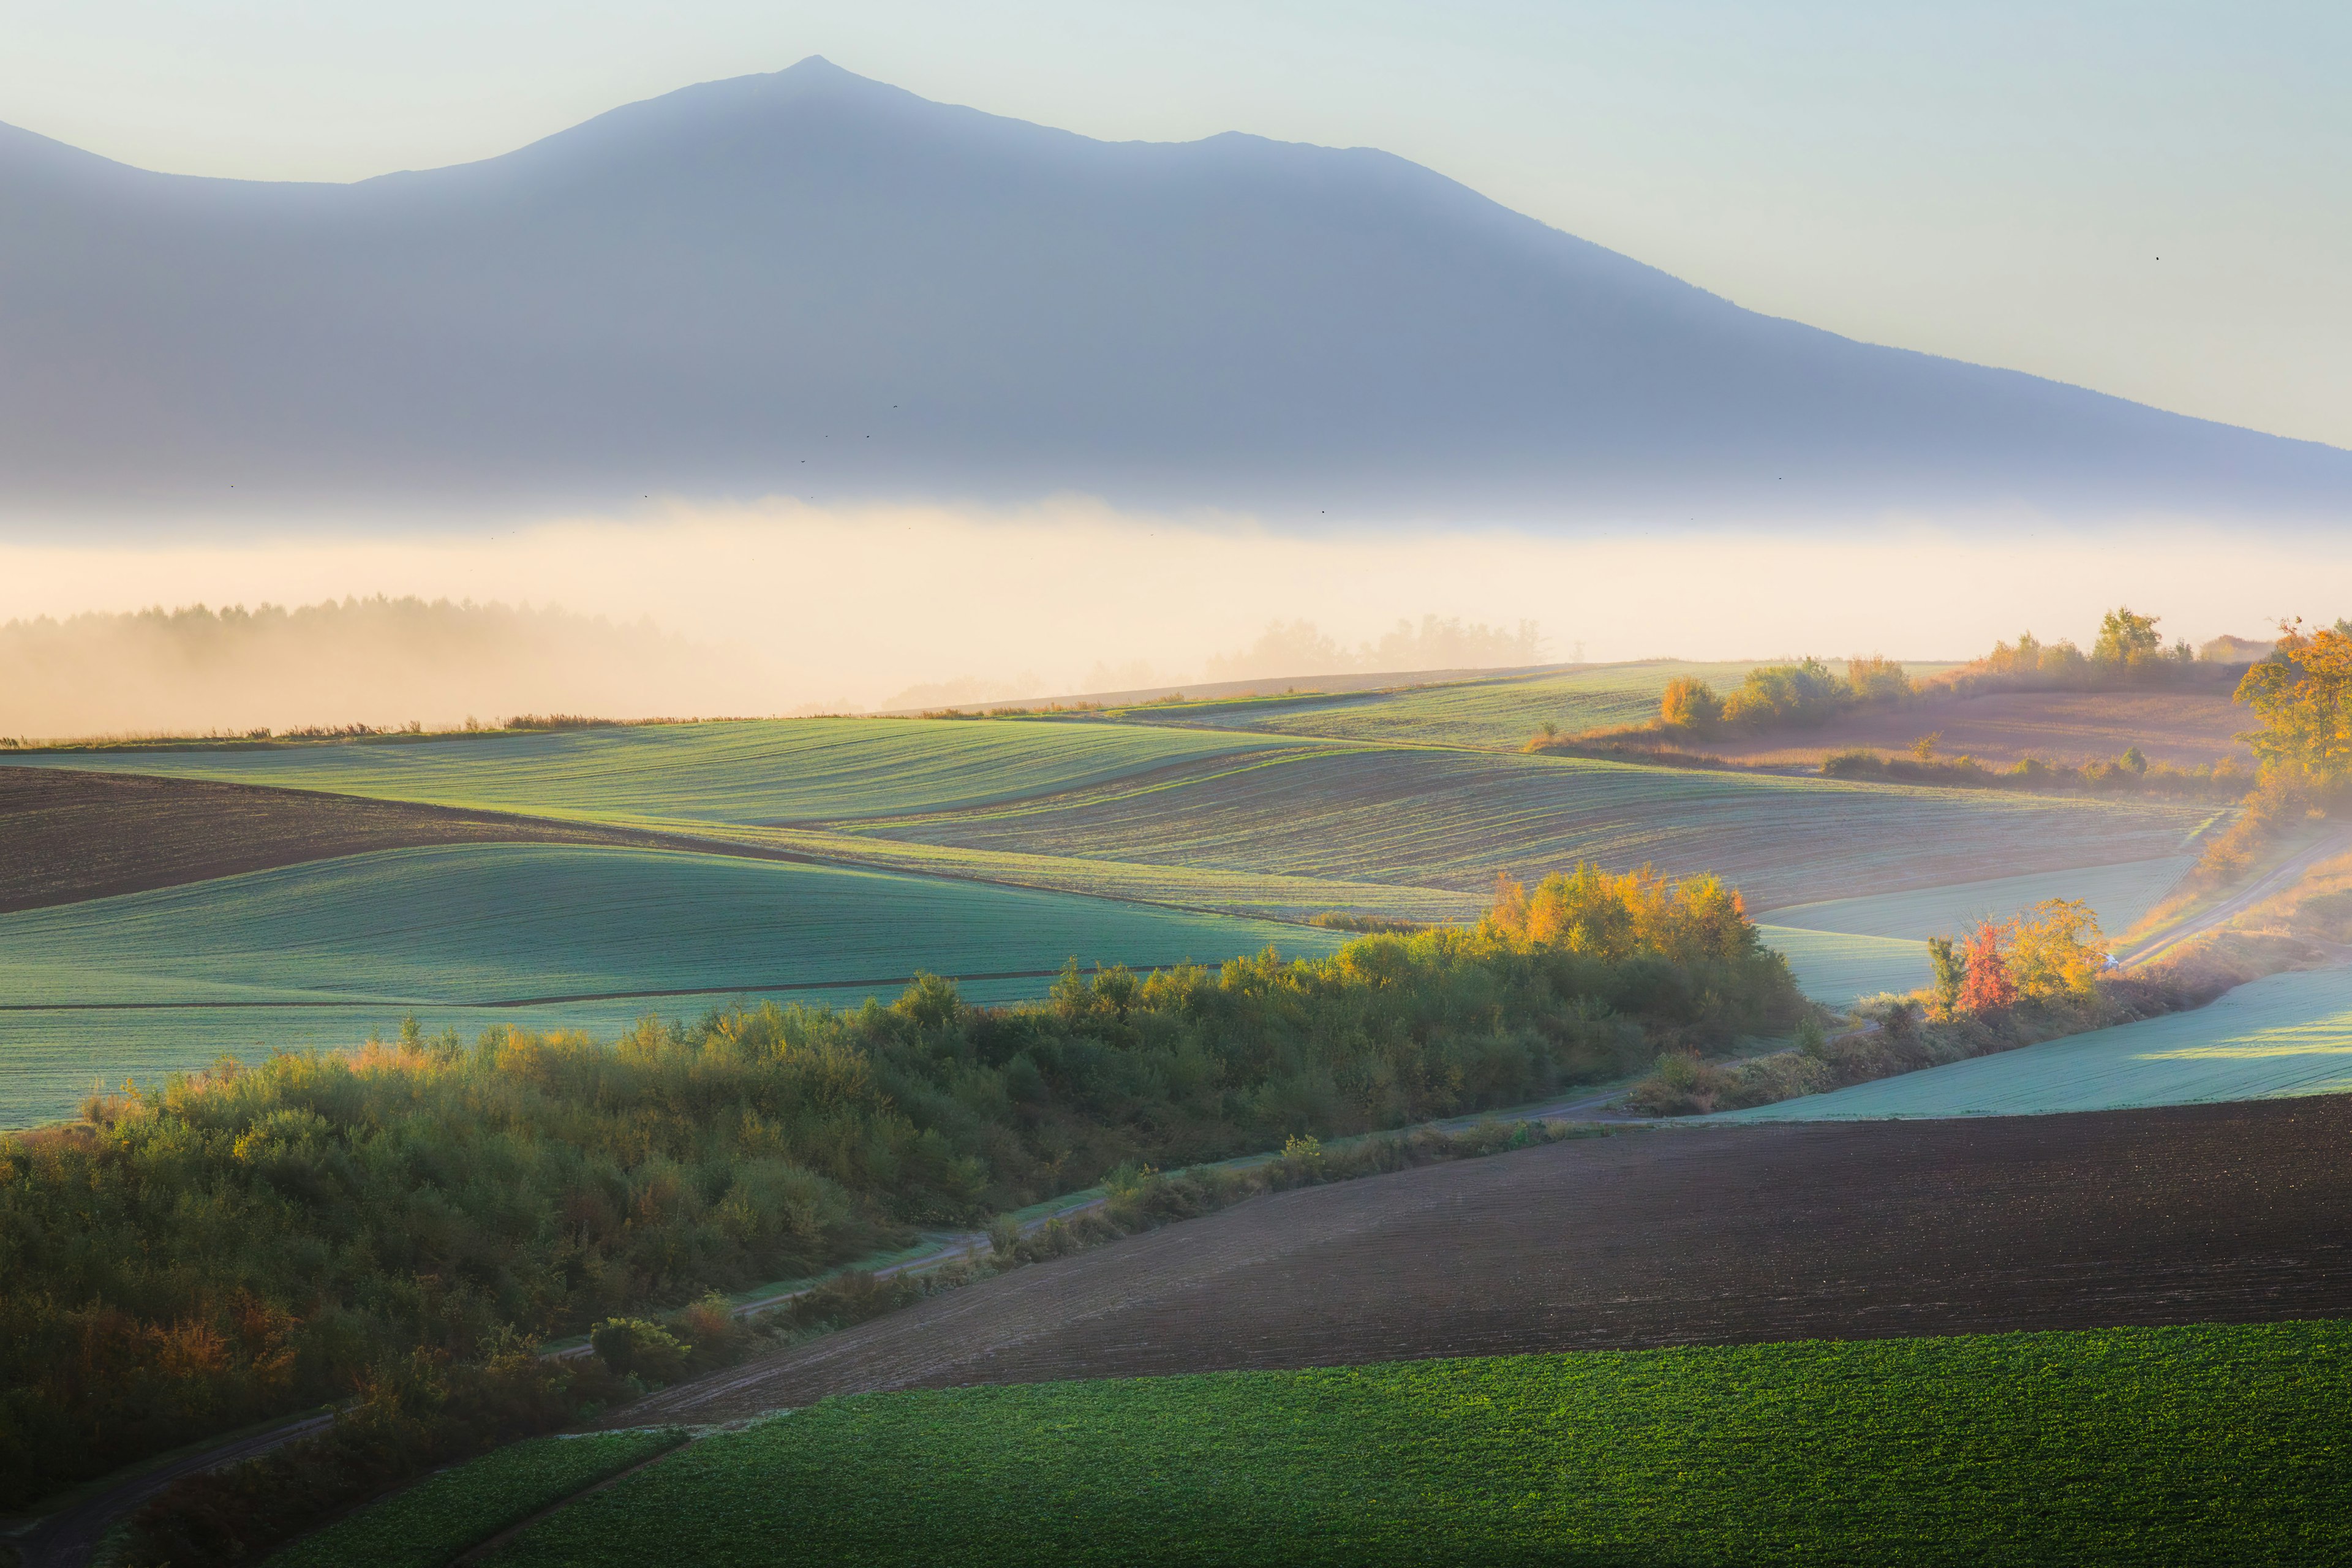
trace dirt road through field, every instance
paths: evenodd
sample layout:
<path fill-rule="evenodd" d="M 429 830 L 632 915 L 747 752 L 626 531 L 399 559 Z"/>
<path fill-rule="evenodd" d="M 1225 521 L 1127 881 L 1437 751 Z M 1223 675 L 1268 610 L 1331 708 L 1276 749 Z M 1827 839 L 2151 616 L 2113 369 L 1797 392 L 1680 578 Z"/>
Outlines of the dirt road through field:
<path fill-rule="evenodd" d="M 2332 830 L 2290 857 L 2285 862 L 2177 927 L 2160 933 L 2116 955 L 2118 964 L 2144 965 L 2196 937 L 2215 930 L 2293 886 L 2318 864 L 2352 851 L 2352 832 Z"/>

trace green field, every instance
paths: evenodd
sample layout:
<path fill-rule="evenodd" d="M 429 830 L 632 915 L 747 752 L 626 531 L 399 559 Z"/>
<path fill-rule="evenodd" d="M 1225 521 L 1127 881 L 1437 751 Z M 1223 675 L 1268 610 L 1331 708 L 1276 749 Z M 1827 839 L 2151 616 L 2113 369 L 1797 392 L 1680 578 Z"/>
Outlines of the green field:
<path fill-rule="evenodd" d="M 2165 857 L 2142 861 L 1955 884 L 1948 887 L 1816 902 L 1774 910 L 1761 929 L 1766 943 L 1785 954 L 1805 994 L 1837 1007 L 1879 992 L 1908 992 L 1927 985 L 1932 976 L 1925 939 L 1937 934 L 1964 936 L 1979 920 L 2006 921 L 2047 898 L 2079 899 L 2089 902 L 2111 937 L 2131 926 L 2169 889 L 2193 863 L 2189 857 Z"/>
<path fill-rule="evenodd" d="M 2252 982 L 2194 1011 L 2173 1014 L 1713 1118 L 1718 1121 L 1866 1120 L 2030 1114 L 2352 1092 L 2352 969 L 2284 973 Z"/>
<path fill-rule="evenodd" d="M 1344 933 L 969 882 L 708 855 L 533 845 L 473 845 L 381 852 L 0 917 L 0 1125 L 21 1125 L 67 1113 L 94 1081 L 204 1066 L 224 1052 L 248 1057 L 311 1045 L 352 1045 L 414 1011 L 428 1029 L 454 1026 L 468 1037 L 493 1024 L 579 1027 L 609 1035 L 646 1012 L 692 1017 L 732 995 L 786 987 L 826 987 L 799 999 L 852 1005 L 920 969 L 958 976 L 1054 970 L 1067 959 L 1151 966 L 1194 959 L 1210 963 L 1274 943 L 1298 954 L 1335 950 Z M 1046 982 L 1034 979 L 971 988 L 976 1001 L 1040 994 Z M 493 1009 L 488 1004 L 570 997 L 610 999 Z"/>
<path fill-rule="evenodd" d="M 1693 677 L 1725 693 L 1739 685 L 1753 662 L 1706 663 L 1657 659 L 1351 693 L 1318 693 L 1167 704 L 1121 711 L 1118 717 L 1146 722 L 1199 724 L 1286 735 L 1448 745 L 1517 752 L 1548 722 L 1565 734 L 1641 725 L 1655 719 L 1665 688 L 1677 678 Z M 1933 674 L 1950 666 L 1909 665 L 1913 675 Z"/>
<path fill-rule="evenodd" d="M 1803 994 L 1833 1007 L 1845 1008 L 1862 997 L 1886 992 L 1906 992 L 1926 985 L 1932 974 L 1925 943 L 1887 938 L 1821 931 L 1761 923 L 1758 929 L 1765 945 L 1784 954 Z"/>
<path fill-rule="evenodd" d="M 1768 910 L 1849 890 L 1933 887 L 1982 877 L 2168 857 L 2210 813 L 2166 805 L 1843 784 L 1811 778 L 1648 768 L 1611 763 L 1423 749 L 1352 748 L 1252 759 L 1167 780 L 1118 784 L 992 807 L 866 822 L 859 835 L 1009 853 L 1224 868 L 1288 876 L 1484 890 L 1498 869 L 1532 877 L 1588 858 L 1619 868 L 1650 861 L 1675 875 L 1712 869 L 1742 888 L 1753 908 Z"/>
<path fill-rule="evenodd" d="M 1673 679 L 1690 675 L 1724 690 L 1739 684 L 1751 664 L 1701 664 L 1673 660 L 1646 661 L 1381 690 L 1166 704 L 1125 711 L 1120 717 L 1150 723 L 1201 724 L 1276 734 L 1439 744 L 1516 752 L 1548 722 L 1568 733 L 1643 723 L 1655 718 L 1664 689 Z"/>
<path fill-rule="evenodd" d="M 562 1565 L 1008 1564 L 1757 1563 L 2053 1564 L 2320 1563 L 2352 1552 L 2352 1460 L 2339 1416 L 2352 1393 L 2352 1329 L 2325 1322 L 1687 1348 L 887 1394 L 830 1401 L 743 1431 L 712 1436 L 527 1531 L 488 1559 L 504 1568 Z"/>
<path fill-rule="evenodd" d="M 928 971 L 956 975 L 1055 967 L 1075 954 L 1082 963 L 1213 961 L 1276 943 L 1324 952 L 1344 939 L 1333 932 L 957 881 L 710 855 L 541 845 L 465 845 L 378 852 L 82 903 L 0 915 L 0 1003 L 383 1001 L 470 1005 L 638 992 L 756 990 L 796 984 L 858 983 Z"/>
<path fill-rule="evenodd" d="M 1836 900 L 1774 910 L 1771 919 L 1776 925 L 1920 942 L 1936 935 L 1964 935 L 1980 921 L 2005 921 L 2046 899 L 2072 899 L 2088 901 L 2110 939 L 2121 934 L 2151 910 L 2193 865 L 2192 857 L 2168 856 L 2140 861 L 1967 882 L 1913 891 Z"/>
<path fill-rule="evenodd" d="M 904 987 L 884 984 L 499 1007 L 384 1003 L 300 1007 L 236 1005 L 0 1011 L 0 1129 L 33 1126 L 69 1116 L 92 1088 L 116 1089 L 125 1078 L 155 1084 L 173 1072 L 207 1067 L 225 1055 L 255 1064 L 277 1051 L 349 1049 L 374 1039 L 395 1038 L 408 1016 L 429 1037 L 452 1029 L 469 1044 L 487 1029 L 514 1026 L 541 1032 L 575 1031 L 610 1041 L 646 1016 L 689 1023 L 715 1008 L 737 1002 L 856 1008 L 870 997 L 889 1003 Z M 974 1005 L 1035 1000 L 1046 994 L 1049 979 L 960 981 L 959 993 Z"/>
<path fill-rule="evenodd" d="M 553 733 L 498 733 L 415 742 L 296 745 L 250 750 L 110 751 L 24 757 L 25 763 L 192 777 L 565 817 L 620 822 L 755 823 L 856 817 L 982 804 L 1099 782 L 1192 760 L 1286 744 L 1277 738 L 1115 724 L 1010 721 L 796 720 L 630 727 Z"/>
<path fill-rule="evenodd" d="M 656 1431 L 546 1437 L 524 1441 L 439 1474 L 322 1530 L 268 1559 L 267 1568 L 341 1568 L 363 1563 L 373 1568 L 442 1568 L 464 1551 L 530 1517 L 540 1510 L 683 1442 L 683 1433 Z"/>

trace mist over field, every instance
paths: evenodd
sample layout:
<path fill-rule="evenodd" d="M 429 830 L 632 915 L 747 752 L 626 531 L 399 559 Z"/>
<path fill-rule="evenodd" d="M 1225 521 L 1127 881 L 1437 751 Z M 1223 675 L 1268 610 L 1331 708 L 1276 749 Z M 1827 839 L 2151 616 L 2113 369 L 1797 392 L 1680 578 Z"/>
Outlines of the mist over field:
<path fill-rule="evenodd" d="M 255 535 L 199 541 L 0 544 L 0 734 L 37 736 L 420 721 L 431 726 L 548 710 L 632 717 L 912 708 L 1225 680 L 1662 657 L 1733 658 L 1877 651 L 1912 659 L 1966 658 L 2016 632 L 2087 638 L 2102 609 L 2122 600 L 2163 616 L 2166 637 L 2263 636 L 2279 616 L 2313 610 L 2295 595 L 2352 564 L 2352 542 L 2242 539 L 2181 521 L 2063 531 L 1993 521 L 1964 528 L 1892 520 L 1869 534 L 1593 529 L 1570 538 L 1497 529 L 1286 535 L 1234 516 L 1153 517 L 1070 498 L 1024 509 L 767 505 L 660 508 L 631 520 L 570 518 L 442 533 Z M 422 606 L 278 616 L 226 637 L 153 621 L 69 623 L 72 616 L 192 606 L 299 606 L 383 595 L 507 607 L 467 619 Z"/>

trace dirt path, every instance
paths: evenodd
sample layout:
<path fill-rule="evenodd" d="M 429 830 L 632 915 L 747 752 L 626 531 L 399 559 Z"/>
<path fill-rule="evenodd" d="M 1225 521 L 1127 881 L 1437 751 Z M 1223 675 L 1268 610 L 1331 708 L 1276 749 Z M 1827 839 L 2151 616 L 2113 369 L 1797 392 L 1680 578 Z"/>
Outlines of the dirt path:
<path fill-rule="evenodd" d="M 116 1522 L 179 1479 L 260 1456 L 298 1438 L 327 1428 L 333 1417 L 319 1415 L 299 1418 L 260 1433 L 253 1433 L 142 1470 L 67 1509 L 44 1518 L 35 1528 L 16 1540 L 24 1568 L 80 1568 L 90 1562 L 101 1542 Z"/>
<path fill-rule="evenodd" d="M 2352 1313 L 2352 1171 L 2335 1153 L 2352 1137 L 2352 1097 L 1963 1121 L 1683 1129 L 1563 1143 L 1280 1194 L 976 1285 L 801 1347 L 664 1391 L 631 1407 L 615 1424 L 719 1422 L 863 1391 L 1566 1350 L 2333 1316 Z"/>
<path fill-rule="evenodd" d="M 2288 889 L 2321 862 L 2352 851 L 2352 834 L 2338 830 L 2328 833 L 2289 858 L 2285 862 L 2172 930 L 2158 934 L 2116 956 L 2116 963 L 2128 966 L 2147 963 L 2190 940 L 2216 929 Z"/>

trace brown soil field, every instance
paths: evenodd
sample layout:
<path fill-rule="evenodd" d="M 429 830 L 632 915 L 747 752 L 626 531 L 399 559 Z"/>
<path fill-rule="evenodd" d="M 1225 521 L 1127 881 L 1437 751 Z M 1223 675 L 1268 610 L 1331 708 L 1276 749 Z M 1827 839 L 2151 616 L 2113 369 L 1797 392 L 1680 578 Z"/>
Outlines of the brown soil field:
<path fill-rule="evenodd" d="M 373 850 L 473 841 L 637 844 L 656 842 L 652 836 L 466 811 L 277 788 L 68 769 L 0 766 L 0 911 L 58 904 Z"/>
<path fill-rule="evenodd" d="M 614 1424 L 725 1420 L 858 1391 L 1664 1345 L 2345 1316 L 2352 1304 L 2352 1096 L 2057 1116 L 1800 1126 L 1643 1130 L 1283 1194 L 989 1280 L 760 1361 L 676 1386 L 614 1414 Z"/>
<path fill-rule="evenodd" d="M 2231 756 L 2250 763 L 2253 756 L 2234 736 L 2255 726 L 2254 715 L 2216 692 L 2094 691 L 2090 692 L 2005 692 L 1853 713 L 1820 729 L 1780 731 L 1694 745 L 1690 748 L 1746 763 L 1816 763 L 1832 752 L 1854 745 L 1900 754 L 1925 734 L 1940 731 L 1937 755 L 1948 759 L 1966 752 L 1987 763 L 2011 764 L 2030 753 L 2045 761 L 2069 763 L 2115 757 L 2137 743 L 2150 760 L 2187 766 Z"/>

